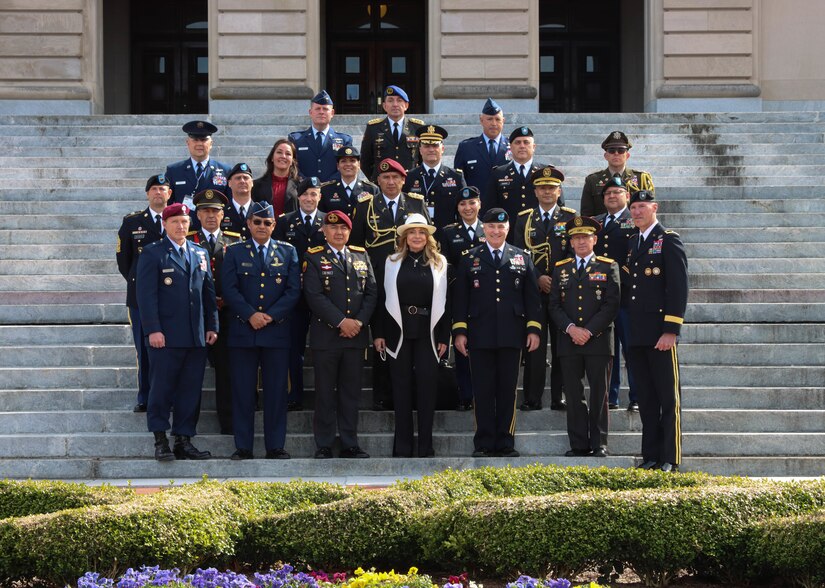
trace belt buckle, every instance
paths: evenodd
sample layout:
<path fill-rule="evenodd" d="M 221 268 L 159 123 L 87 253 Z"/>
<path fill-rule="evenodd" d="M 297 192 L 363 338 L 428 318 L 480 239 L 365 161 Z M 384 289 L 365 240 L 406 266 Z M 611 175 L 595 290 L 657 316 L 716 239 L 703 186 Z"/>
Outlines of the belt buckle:
<path fill-rule="evenodd" d="M 416 306 L 408 306 L 407 309 L 408 314 L 412 315 L 416 315 L 418 312 L 418 307 Z"/>

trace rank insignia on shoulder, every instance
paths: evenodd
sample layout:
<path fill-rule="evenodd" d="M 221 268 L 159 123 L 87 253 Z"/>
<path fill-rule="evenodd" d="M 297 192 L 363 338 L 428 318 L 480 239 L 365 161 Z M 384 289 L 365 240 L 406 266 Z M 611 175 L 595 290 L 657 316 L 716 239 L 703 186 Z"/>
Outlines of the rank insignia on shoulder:
<path fill-rule="evenodd" d="M 517 216 L 521 216 L 532 213 L 535 210 L 533 209 L 527 209 L 520 211 Z"/>
<path fill-rule="evenodd" d="M 127 214 L 123 217 L 126 218 L 132 217 L 138 215 L 139 215 L 144 212 L 143 210 L 139 210 Z"/>
<path fill-rule="evenodd" d="M 555 266 L 562 266 L 566 264 L 570 263 L 574 261 L 573 258 L 567 258 L 567 259 L 556 262 Z"/>
<path fill-rule="evenodd" d="M 415 118 L 410 117 L 410 122 L 416 124 L 421 125 L 425 125 L 426 123 L 422 120 Z"/>
<path fill-rule="evenodd" d="M 567 207 L 562 206 L 561 205 L 560 210 L 571 213 L 575 214 L 577 210 Z"/>
<path fill-rule="evenodd" d="M 240 238 L 241 236 L 241 234 L 237 232 L 229 231 L 223 231 L 223 235 L 224 234 L 230 237 Z"/>
<path fill-rule="evenodd" d="M 121 239 L 118 235 L 117 239 L 116 252 L 117 253 L 121 253 Z"/>
<path fill-rule="evenodd" d="M 372 199 L 374 195 L 367 193 L 362 193 L 358 198 L 359 203 L 368 201 Z"/>
<path fill-rule="evenodd" d="M 615 260 L 605 256 L 598 256 L 597 254 L 596 258 L 597 260 L 609 263 L 613 263 Z"/>
<path fill-rule="evenodd" d="M 405 193 L 406 196 L 417 200 L 423 200 L 424 198 L 425 197 L 421 194 L 415 193 Z"/>
<path fill-rule="evenodd" d="M 671 235 L 680 236 L 679 233 L 673 230 L 666 229 L 665 232 L 666 234 Z"/>
<path fill-rule="evenodd" d="M 193 231 L 188 232 L 186 236 L 189 237 L 197 234 L 198 232 L 197 230 L 193 230 Z"/>
<path fill-rule="evenodd" d="M 319 246 L 312 247 L 308 249 L 307 248 L 307 253 L 314 254 L 320 252 L 324 250 L 324 246 L 319 245 Z"/>
<path fill-rule="evenodd" d="M 371 125 L 377 124 L 384 120 L 383 116 L 382 118 L 376 118 L 371 120 L 366 124 Z"/>
<path fill-rule="evenodd" d="M 365 248 L 359 246 L 353 245 L 347 245 L 347 248 L 351 250 L 351 251 L 362 252 L 366 252 Z"/>

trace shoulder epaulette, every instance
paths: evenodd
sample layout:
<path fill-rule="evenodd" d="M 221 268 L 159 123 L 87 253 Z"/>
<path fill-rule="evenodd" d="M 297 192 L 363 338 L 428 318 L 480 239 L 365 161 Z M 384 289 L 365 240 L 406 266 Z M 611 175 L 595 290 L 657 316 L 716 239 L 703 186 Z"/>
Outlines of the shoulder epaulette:
<path fill-rule="evenodd" d="M 307 253 L 314 254 L 320 252 L 324 250 L 324 246 L 320 245 L 318 246 L 312 247 L 307 249 Z"/>
<path fill-rule="evenodd" d="M 284 212 L 280 214 L 278 218 L 280 218 L 286 216 L 286 213 Z"/>
<path fill-rule="evenodd" d="M 337 183 L 338 180 L 328 180 L 330 181 L 322 182 L 319 187 L 322 188 L 327 187 L 325 186 L 331 185 Z"/>
<path fill-rule="evenodd" d="M 459 226 L 459 223 L 452 223 L 442 227 L 442 230 L 448 228 L 455 228 Z"/>
<path fill-rule="evenodd" d="M 294 132 L 290 132 L 288 136 L 291 137 L 295 136 L 299 136 L 304 132 L 302 131 L 292 131 Z"/>
<path fill-rule="evenodd" d="M 577 210 L 567 207 L 562 206 L 561 205 L 560 210 L 567 212 L 569 212 L 575 214 Z"/>
<path fill-rule="evenodd" d="M 353 251 L 362 252 L 366 252 L 365 248 L 363 247 L 358 246 L 354 245 L 347 245 L 347 248 Z"/>
<path fill-rule="evenodd" d="M 424 195 L 416 193 L 405 193 L 405 196 L 411 198 L 419 200 L 424 200 Z"/>
<path fill-rule="evenodd" d="M 139 210 L 127 214 L 123 217 L 126 218 L 127 218 L 135 216 L 140 214 L 144 212 L 143 210 Z"/>
<path fill-rule="evenodd" d="M 194 235 L 198 233 L 197 229 L 192 231 L 188 232 L 186 236 L 189 237 Z"/>
<path fill-rule="evenodd" d="M 415 124 L 423 125 L 426 124 L 423 120 L 415 118 L 410 117 L 409 121 Z"/>
<path fill-rule="evenodd" d="M 673 230 L 666 229 L 665 232 L 665 234 L 674 235 L 678 237 L 679 235 L 680 237 L 679 233 Z"/>
<path fill-rule="evenodd" d="M 596 255 L 596 259 L 600 261 L 609 263 L 613 263 L 616 261 L 606 256 L 602 256 Z"/>
<path fill-rule="evenodd" d="M 567 259 L 556 262 L 555 266 L 561 266 L 570 263 L 574 261 L 573 258 L 567 258 Z"/>
<path fill-rule="evenodd" d="M 534 209 L 526 209 L 524 210 L 519 212 L 518 215 L 519 216 L 532 213 Z"/>
<path fill-rule="evenodd" d="M 374 183 L 369 180 L 365 179 L 363 181 L 362 179 L 362 184 L 368 185 L 370 186 L 377 187 L 377 184 Z"/>
<path fill-rule="evenodd" d="M 377 124 L 384 120 L 384 118 L 382 117 L 380 118 L 376 118 L 371 120 L 366 124 L 371 125 Z"/>
<path fill-rule="evenodd" d="M 246 241 L 240 240 L 229 244 L 228 247 L 243 246 L 247 246 L 249 245 Z"/>
<path fill-rule="evenodd" d="M 241 237 L 241 234 L 237 232 L 229 231 L 223 231 L 223 234 L 227 235 L 227 236 L 239 238 Z"/>
<path fill-rule="evenodd" d="M 358 203 L 364 202 L 369 200 L 373 198 L 373 195 L 368 193 L 362 193 L 358 198 Z"/>
<path fill-rule="evenodd" d="M 282 246 L 289 248 L 294 248 L 294 245 L 286 241 L 284 241 L 273 239 L 272 241 L 277 244 L 277 245 Z"/>

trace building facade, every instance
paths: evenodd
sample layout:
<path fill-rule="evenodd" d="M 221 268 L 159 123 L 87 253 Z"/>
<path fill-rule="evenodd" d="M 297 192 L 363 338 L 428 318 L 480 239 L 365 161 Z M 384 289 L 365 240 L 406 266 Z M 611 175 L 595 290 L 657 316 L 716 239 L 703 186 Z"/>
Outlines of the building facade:
<path fill-rule="evenodd" d="M 411 113 L 476 112 L 480 100 L 490 96 L 505 101 L 512 112 L 652 112 L 825 110 L 825 36 L 818 30 L 825 19 L 825 3 L 815 0 L 575 0 L 457 0 L 187 0 L 0 0 L 0 114 L 208 113 L 305 113 L 307 100 L 321 87 L 331 91 L 339 113 L 378 112 L 382 87 L 391 83 L 404 87 L 411 96 Z"/>

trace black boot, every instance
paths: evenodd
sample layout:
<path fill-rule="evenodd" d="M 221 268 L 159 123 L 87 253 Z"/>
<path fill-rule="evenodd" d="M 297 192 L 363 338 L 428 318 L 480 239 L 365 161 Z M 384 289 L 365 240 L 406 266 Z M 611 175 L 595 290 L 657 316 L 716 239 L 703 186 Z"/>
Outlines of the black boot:
<path fill-rule="evenodd" d="M 163 461 L 171 461 L 175 459 L 175 454 L 171 451 L 167 437 L 165 432 L 161 431 L 159 432 L 154 432 L 155 444 L 154 442 L 155 452 L 154 456 L 157 461 L 165 462 Z"/>
<path fill-rule="evenodd" d="M 174 455 L 177 459 L 182 460 L 190 459 L 191 460 L 203 460 L 211 457 L 211 453 L 208 451 L 200 451 L 190 442 L 190 437 L 186 436 L 176 435 L 175 438 L 174 451 Z"/>

